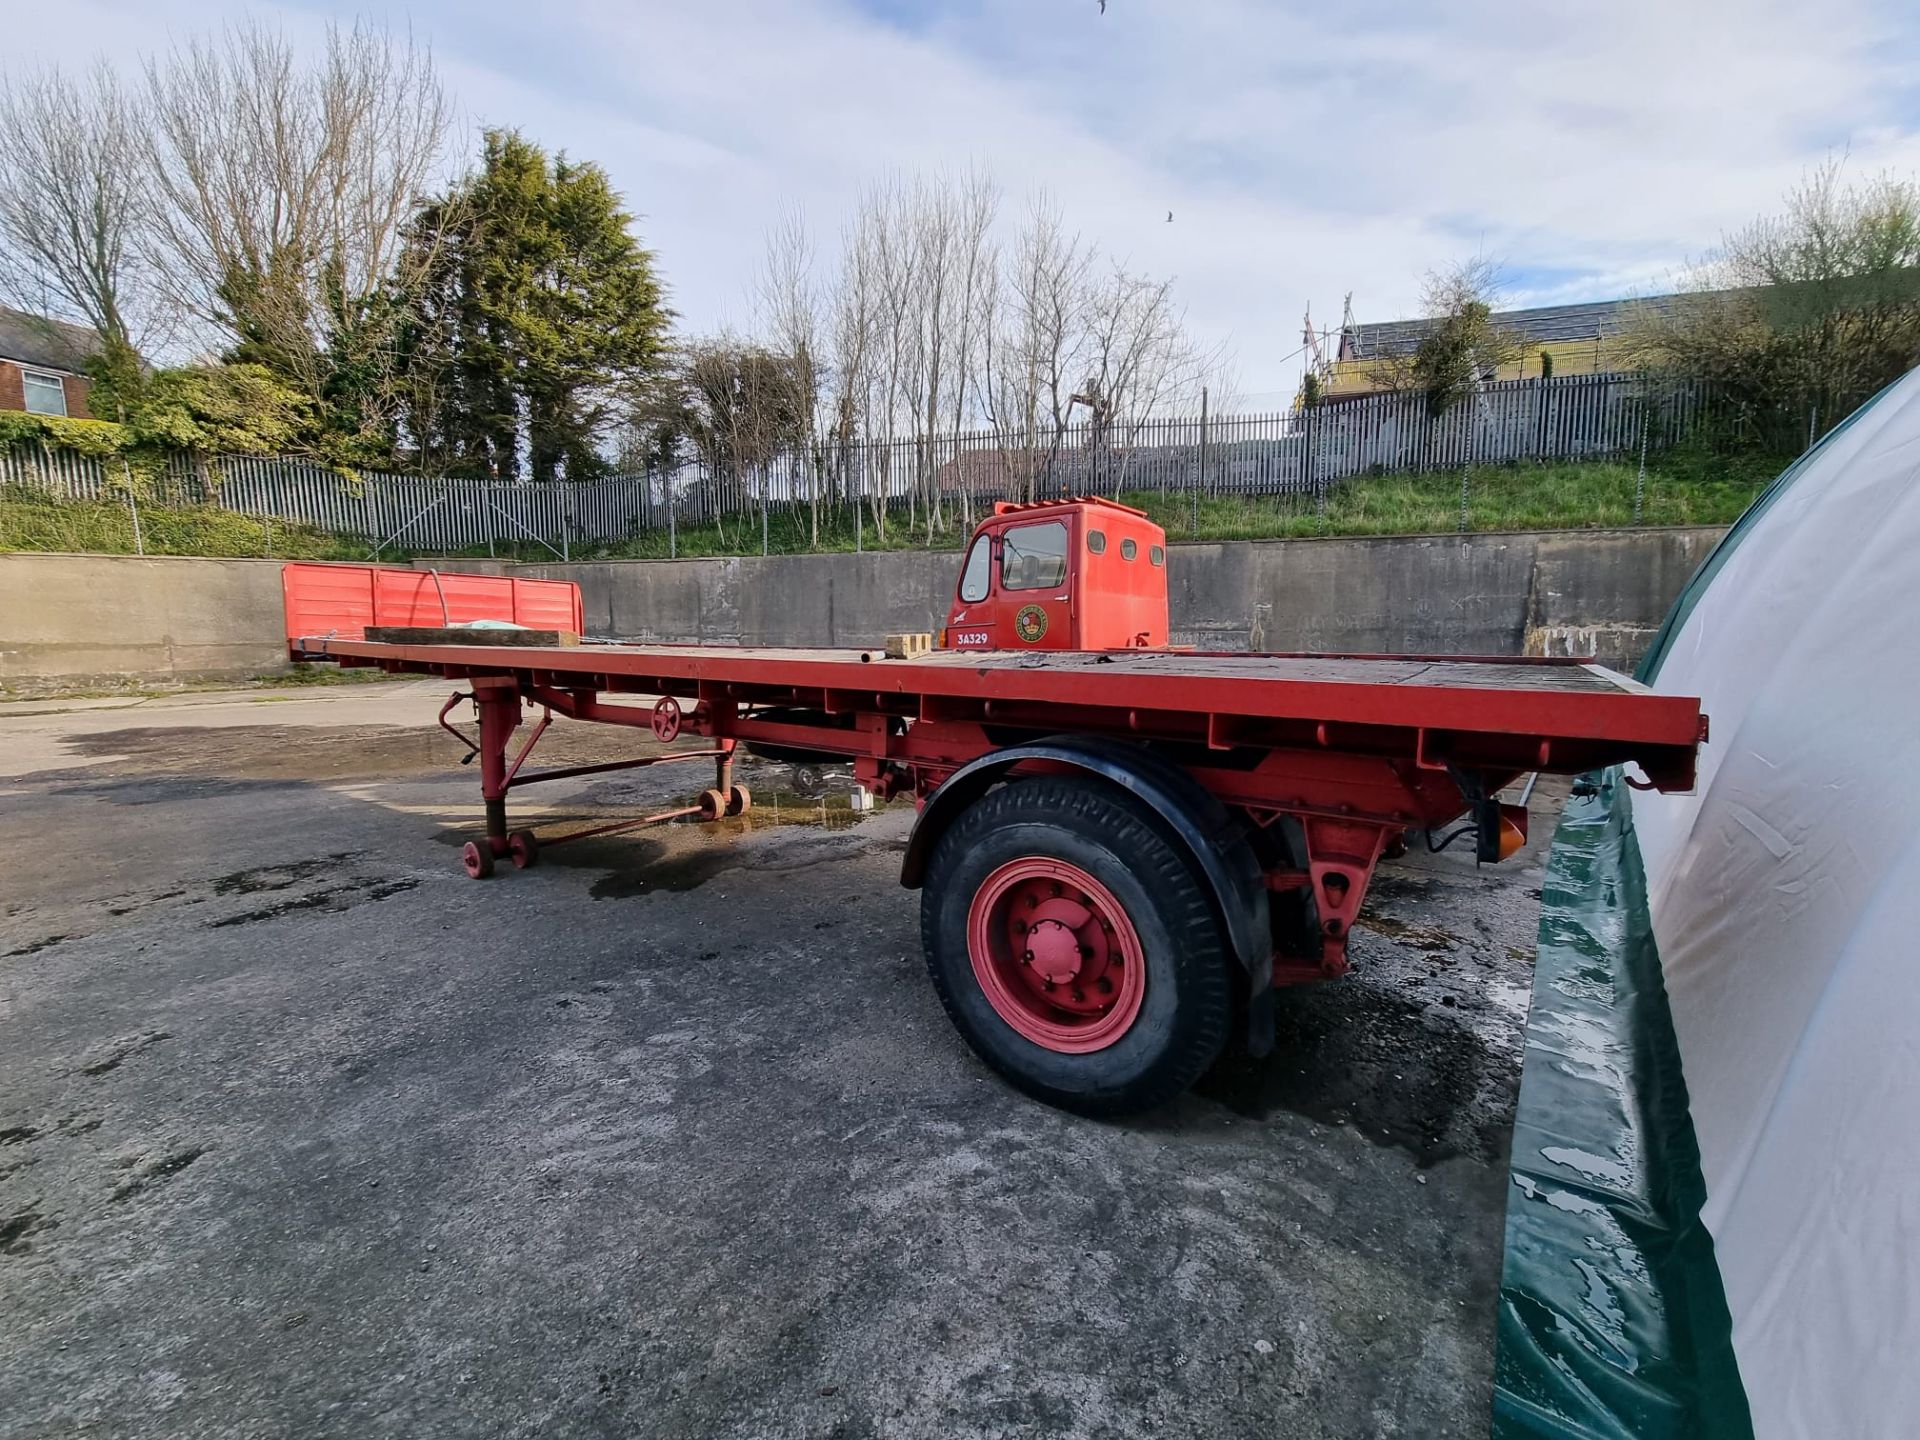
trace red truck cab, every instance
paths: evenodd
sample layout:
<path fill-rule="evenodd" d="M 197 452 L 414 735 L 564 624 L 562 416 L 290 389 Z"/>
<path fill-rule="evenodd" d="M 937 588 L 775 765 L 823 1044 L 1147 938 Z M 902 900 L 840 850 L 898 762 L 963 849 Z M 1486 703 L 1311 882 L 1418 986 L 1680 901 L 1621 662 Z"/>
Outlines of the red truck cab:
<path fill-rule="evenodd" d="M 1165 647 L 1169 642 L 1165 534 L 1142 510 L 1097 498 L 1078 498 L 1022 504 L 999 501 L 971 540 L 941 642 L 945 648 L 1083 650 Z"/>

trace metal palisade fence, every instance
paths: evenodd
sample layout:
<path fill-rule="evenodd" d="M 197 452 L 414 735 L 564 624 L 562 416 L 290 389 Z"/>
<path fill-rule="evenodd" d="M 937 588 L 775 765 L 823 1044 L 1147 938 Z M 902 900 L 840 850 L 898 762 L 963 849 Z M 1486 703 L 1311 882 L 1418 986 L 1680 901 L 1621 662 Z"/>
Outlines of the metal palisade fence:
<path fill-rule="evenodd" d="M 204 504 L 361 538 L 371 551 L 462 551 L 503 543 L 544 546 L 557 555 L 632 539 L 647 530 L 758 515 L 767 507 L 860 501 L 893 509 L 919 504 L 1148 491 L 1252 496 L 1319 493 L 1350 477 L 1373 473 L 1452 470 L 1470 465 L 1603 457 L 1671 443 L 1700 418 L 1706 397 L 1698 386 L 1651 386 L 1643 375 L 1615 374 L 1490 383 L 1436 418 L 1418 392 L 1387 392 L 1334 400 L 1282 413 L 1075 424 L 1012 435 L 1001 431 L 829 441 L 731 466 L 694 457 L 653 471 L 581 482 L 542 484 L 363 472 L 352 477 L 297 458 L 172 456 L 157 484 L 142 486 L 141 504 Z M 118 497 L 133 481 L 123 462 L 56 448 L 17 445 L 0 451 L 0 481 L 78 500 Z"/>

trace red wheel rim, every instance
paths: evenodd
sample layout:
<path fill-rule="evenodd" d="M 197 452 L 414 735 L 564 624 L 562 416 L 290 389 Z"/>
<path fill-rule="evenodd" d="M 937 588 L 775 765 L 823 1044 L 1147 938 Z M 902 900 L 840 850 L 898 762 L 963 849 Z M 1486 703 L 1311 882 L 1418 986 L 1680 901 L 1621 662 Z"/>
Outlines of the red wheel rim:
<path fill-rule="evenodd" d="M 1114 1044 L 1133 1026 L 1144 999 L 1146 979 L 1141 939 L 1125 909 L 1108 888 L 1081 868 L 1057 859 L 1028 857 L 1006 863 L 990 874 L 973 897 L 968 916 L 968 946 L 974 974 L 995 1013 L 1024 1038 L 1055 1052 L 1074 1054 L 1094 1052 Z"/>

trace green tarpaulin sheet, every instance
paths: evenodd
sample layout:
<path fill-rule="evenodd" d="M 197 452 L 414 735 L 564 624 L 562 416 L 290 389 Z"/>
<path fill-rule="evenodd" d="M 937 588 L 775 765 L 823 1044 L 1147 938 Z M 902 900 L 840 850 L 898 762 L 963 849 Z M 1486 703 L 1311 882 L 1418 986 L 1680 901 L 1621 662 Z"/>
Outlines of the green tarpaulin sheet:
<path fill-rule="evenodd" d="M 1494 1425 L 1495 1437 L 1621 1437 L 1627 1440 L 1751 1440 L 1752 1426 L 1730 1343 L 1730 1320 L 1711 1238 L 1698 1219 L 1705 1189 L 1632 827 L 1630 791 L 1612 771 L 1590 776 L 1570 804 L 1557 831 L 1544 890 L 1535 986 L 1515 1131 L 1499 1318 Z"/>

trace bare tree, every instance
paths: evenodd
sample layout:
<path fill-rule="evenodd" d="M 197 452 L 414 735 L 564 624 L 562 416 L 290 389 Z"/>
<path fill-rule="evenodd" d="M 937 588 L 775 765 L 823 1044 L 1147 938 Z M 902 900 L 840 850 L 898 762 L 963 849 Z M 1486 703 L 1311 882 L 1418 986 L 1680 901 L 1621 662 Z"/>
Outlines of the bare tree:
<path fill-rule="evenodd" d="M 146 69 L 158 233 L 170 283 L 182 305 L 233 335 L 237 354 L 264 362 L 317 397 L 341 369 L 380 371 L 390 357 L 393 311 L 415 278 L 404 271 L 431 262 L 431 246 L 408 245 L 408 228 L 440 169 L 452 112 L 425 47 L 364 23 L 328 29 L 323 53 L 314 65 L 302 64 L 286 36 L 255 21 L 183 43 Z"/>
<path fill-rule="evenodd" d="M 796 458 L 796 467 L 803 467 L 808 479 L 811 542 L 817 547 L 819 541 L 821 460 L 818 436 L 821 426 L 821 310 L 814 270 L 814 246 L 802 213 L 790 210 L 768 235 L 766 259 L 759 290 L 765 325 L 777 352 L 788 358 L 789 365 L 780 373 L 793 392 L 789 400 L 806 453 Z"/>
<path fill-rule="evenodd" d="M 1882 174 L 1860 183 L 1847 183 L 1843 159 L 1834 156 L 1815 168 L 1787 195 L 1782 213 L 1757 220 L 1724 240 L 1719 252 L 1699 269 L 1694 289 L 1762 288 L 1773 291 L 1776 302 L 1796 302 L 1805 310 L 1830 309 L 1836 296 L 1850 304 L 1889 297 L 1903 303 L 1911 299 L 1916 287 L 1915 268 L 1920 265 L 1920 186 L 1913 178 Z"/>
<path fill-rule="evenodd" d="M 962 438 L 970 422 L 985 422 L 1005 491 L 1033 498 L 1084 405 L 1096 445 L 1104 442 L 1124 415 L 1135 434 L 1142 419 L 1198 389 L 1205 367 L 1219 360 L 1193 345 L 1169 285 L 1116 269 L 1096 281 L 1097 251 L 1064 226 L 1057 207 L 1043 194 L 1006 245 L 996 237 L 1001 192 L 984 171 L 956 176 L 888 177 L 869 188 L 843 234 L 839 267 L 817 310 L 822 351 L 822 448 L 832 455 L 846 494 L 856 453 L 870 460 L 857 485 L 877 529 L 885 530 L 889 495 L 904 494 L 910 524 L 923 502 L 929 539 L 945 524 L 945 506 L 956 501 L 970 526 L 980 471 Z M 794 352 L 791 333 L 762 283 L 766 333 L 777 351 Z M 790 253 L 794 244 L 776 235 L 775 250 Z M 911 462 L 905 484 L 891 467 Z"/>
<path fill-rule="evenodd" d="M 1623 347 L 1628 359 L 1657 372 L 1709 383 L 1715 396 L 1716 438 L 1790 453 L 1920 361 L 1920 182 L 1888 174 L 1850 183 L 1837 157 L 1813 169 L 1786 197 L 1782 209 L 1726 237 L 1717 251 L 1685 274 L 1682 296 L 1667 304 L 1639 306 Z"/>
<path fill-rule="evenodd" d="M 1386 389 L 1417 390 L 1425 394 L 1429 415 L 1438 418 L 1523 355 L 1522 340 L 1499 323 L 1494 312 L 1500 296 L 1498 264 L 1479 256 L 1428 272 L 1423 282 L 1423 310 L 1429 319 L 1416 346 L 1407 352 L 1374 358 L 1371 369 L 1375 383 Z"/>
<path fill-rule="evenodd" d="M 960 228 L 958 194 L 942 180 L 922 178 L 914 188 L 912 212 L 907 216 L 917 257 L 911 303 L 918 342 L 918 410 L 912 420 L 915 439 L 915 489 L 925 495 L 929 542 L 940 519 L 939 490 L 935 477 L 937 434 L 944 414 L 942 385 L 949 380 L 959 285 L 958 233 Z"/>
<path fill-rule="evenodd" d="M 960 256 L 957 333 L 950 390 L 952 409 L 951 431 L 958 437 L 965 425 L 967 400 L 985 327 L 985 303 L 998 257 L 990 236 L 999 208 L 999 189 L 987 173 L 975 170 L 963 181 L 956 237 Z M 962 529 L 970 532 L 973 525 L 973 496 L 971 476 L 965 469 L 965 459 L 956 441 L 954 464 L 960 473 L 963 512 Z"/>
<path fill-rule="evenodd" d="M 140 116 L 111 70 L 102 63 L 83 79 L 54 69 L 20 77 L 0 77 L 0 286 L 14 303 L 33 310 L 54 309 L 84 321 L 100 333 L 110 366 L 132 362 L 142 343 L 155 340 L 161 315 L 140 243 L 148 209 Z"/>
<path fill-rule="evenodd" d="M 874 498 L 874 518 L 877 534 L 885 535 L 888 502 L 893 491 L 893 468 L 900 422 L 905 418 L 910 434 L 916 422 L 916 396 L 924 337 L 916 310 L 921 255 L 911 219 L 913 198 L 905 182 L 896 178 L 875 189 L 869 208 L 879 302 L 880 346 L 876 355 L 877 409 L 883 428 L 880 472 Z"/>
<path fill-rule="evenodd" d="M 838 474 L 837 494 L 857 507 L 864 501 L 864 473 L 854 476 L 855 445 L 866 421 L 878 307 L 875 278 L 874 239 L 865 206 L 843 235 L 843 254 L 829 304 L 830 320 L 833 462 Z"/>
<path fill-rule="evenodd" d="M 913 231 L 919 261 L 914 278 L 913 306 L 921 339 L 917 350 L 920 408 L 914 417 L 917 481 L 925 490 L 929 540 L 943 523 L 939 437 L 952 407 L 951 430 L 957 434 L 964 422 L 969 373 L 977 343 L 978 297 L 990 258 L 988 235 L 998 208 L 998 189 L 984 172 L 975 170 L 957 178 L 923 178 L 914 188 L 911 212 L 906 218 Z"/>
<path fill-rule="evenodd" d="M 930 537 L 943 522 L 942 431 L 950 422 L 956 431 L 966 418 L 972 362 L 979 349 L 981 295 L 993 262 L 989 236 L 998 202 L 997 191 L 986 175 L 974 172 L 959 178 L 889 176 L 869 188 L 843 238 L 841 265 L 829 300 L 834 448 L 845 458 L 856 434 L 864 436 L 874 463 L 871 485 L 863 475 L 860 485 L 877 528 L 885 532 L 888 495 L 903 487 L 912 524 L 923 501 Z M 910 460 L 912 471 L 902 487 L 893 465 Z"/>
<path fill-rule="evenodd" d="M 983 379 L 988 391 L 988 412 L 1008 474 L 1019 482 L 1027 499 L 1033 498 L 1041 465 L 1050 469 L 1062 443 L 1074 392 L 1068 376 L 1078 370 L 1085 336 L 1086 280 L 1094 256 L 1079 238 L 1065 233 L 1056 205 L 1043 194 L 1036 198 L 1004 269 L 992 323 L 992 344 L 998 352 Z"/>
<path fill-rule="evenodd" d="M 687 433 L 709 466 L 714 489 L 716 525 L 728 503 L 744 512 L 752 506 L 756 482 L 764 527 L 773 471 L 781 456 L 791 454 L 806 433 L 808 420 L 795 403 L 799 388 L 792 377 L 793 359 L 729 335 L 690 344 L 684 354 Z"/>
<path fill-rule="evenodd" d="M 1123 483 L 1134 442 L 1144 424 L 1163 413 L 1169 404 L 1197 398 L 1202 376 L 1217 363 L 1217 356 L 1194 345 L 1173 296 L 1173 282 L 1137 276 L 1116 265 L 1099 281 L 1090 286 L 1085 307 L 1087 379 L 1073 398 L 1087 407 L 1091 416 L 1089 448 L 1096 466 L 1104 468 L 1110 489 L 1117 494 Z M 1113 455 L 1116 437 L 1120 440 L 1120 456 Z"/>

